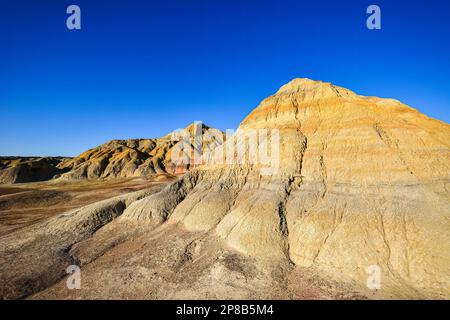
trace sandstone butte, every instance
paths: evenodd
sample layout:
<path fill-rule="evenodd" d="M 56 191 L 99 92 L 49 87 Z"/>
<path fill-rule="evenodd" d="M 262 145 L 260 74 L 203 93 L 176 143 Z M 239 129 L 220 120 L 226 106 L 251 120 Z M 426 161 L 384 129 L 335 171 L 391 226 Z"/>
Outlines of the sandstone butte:
<path fill-rule="evenodd" d="M 194 169 L 167 186 L 121 196 L 63 214 L 3 237 L 0 249 L 0 296 L 10 298 L 145 298 L 156 299 L 179 298 L 396 298 L 450 298 L 450 125 L 428 117 L 396 100 L 361 96 L 349 90 L 327 83 L 295 78 L 265 100 L 240 124 L 240 130 L 264 128 L 280 130 L 280 170 L 274 175 L 262 176 L 256 165 L 206 165 Z M 83 285 L 81 290 L 68 291 L 65 285 L 65 268 L 72 262 L 82 266 Z M 381 288 L 374 291 L 367 288 L 367 267 L 377 265 L 381 270 Z"/>

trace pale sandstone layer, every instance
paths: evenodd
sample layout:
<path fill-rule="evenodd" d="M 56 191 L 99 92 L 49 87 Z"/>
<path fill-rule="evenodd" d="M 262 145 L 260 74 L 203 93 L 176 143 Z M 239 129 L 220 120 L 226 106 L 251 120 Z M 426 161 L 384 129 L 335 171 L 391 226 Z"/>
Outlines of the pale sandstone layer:
<path fill-rule="evenodd" d="M 238 165 L 206 165 L 190 172 L 160 191 L 155 189 L 110 200 L 66 214 L 30 228 L 26 228 L 2 238 L 0 285 L 2 297 L 19 297 L 38 292 L 33 298 L 364 298 L 450 298 L 450 125 L 430 118 L 395 100 L 361 96 L 331 84 L 296 78 L 265 100 L 242 123 L 239 129 L 280 129 L 280 167 L 276 174 L 263 177 L 259 166 L 246 163 Z M 71 262 L 81 265 L 84 279 L 82 290 L 68 291 L 64 279 L 53 285 L 64 276 L 64 268 Z M 378 265 L 382 272 L 381 290 L 367 290 L 367 266 Z"/>

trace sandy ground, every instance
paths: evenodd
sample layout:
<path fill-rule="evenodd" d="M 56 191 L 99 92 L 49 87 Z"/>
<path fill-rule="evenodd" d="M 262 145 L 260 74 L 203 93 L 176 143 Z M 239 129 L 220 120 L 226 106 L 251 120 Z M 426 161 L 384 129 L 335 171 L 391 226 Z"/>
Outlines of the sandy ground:
<path fill-rule="evenodd" d="M 164 227 L 152 230 L 143 225 L 123 224 L 117 221 L 101 229 L 92 237 L 72 247 L 71 252 L 81 266 L 82 285 L 80 290 L 70 290 L 66 285 L 66 276 L 55 284 L 27 298 L 30 299 L 187 299 L 326 299 L 368 299 L 369 297 L 345 284 L 328 281 L 320 276 L 316 270 L 295 267 L 273 261 L 263 261 L 242 255 L 229 248 L 216 238 L 200 232 L 188 232 L 177 227 Z"/>
<path fill-rule="evenodd" d="M 126 180 L 65 183 L 40 183 L 3 187 L 0 198 L 2 230 L 0 252 L 0 298 L 7 299 L 218 299 L 365 299 L 396 298 L 389 292 L 369 292 L 363 283 L 335 281 L 315 267 L 302 268 L 285 259 L 268 258 L 242 254 L 229 245 L 212 230 L 196 231 L 187 230 L 182 223 L 171 221 L 157 225 L 150 220 L 137 219 L 132 213 L 140 202 L 145 203 L 145 198 L 160 194 L 171 196 L 169 190 L 161 189 L 168 179 L 162 178 L 153 181 L 132 179 Z M 82 285 L 79 290 L 68 289 L 66 267 L 75 264 L 81 268 Z M 64 212 L 70 209 L 86 205 L 96 202 L 75 212 Z M 152 203 L 159 203 L 154 196 Z"/>
<path fill-rule="evenodd" d="M 161 175 L 152 180 L 137 178 L 133 178 L 109 180 L 77 181 L 52 181 L 6 185 L 0 185 L 0 236 L 7 234 L 13 231 L 32 224 L 54 215 L 99 201 L 123 194 L 144 189 L 162 183 L 166 183 L 173 179 L 168 176 Z"/>

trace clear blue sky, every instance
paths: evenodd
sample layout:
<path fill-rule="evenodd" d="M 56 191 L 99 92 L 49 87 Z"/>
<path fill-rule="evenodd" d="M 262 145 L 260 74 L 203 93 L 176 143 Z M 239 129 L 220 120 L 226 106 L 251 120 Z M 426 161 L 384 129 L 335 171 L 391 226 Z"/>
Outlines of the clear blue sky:
<path fill-rule="evenodd" d="M 445 0 L 407 1 L 394 0 L 348 1 L 342 0 L 318 1 L 208 0 L 202 1 L 66 0 L 5 0 L 0 3 L 0 155 L 74 155 L 114 138 L 158 137 L 198 119 L 219 129 L 236 128 L 242 119 L 264 98 L 294 77 L 304 77 L 331 82 L 362 94 L 396 98 L 435 118 L 450 123 L 450 2 Z M 82 31 L 69 31 L 66 27 L 66 7 L 71 4 L 80 5 L 82 13 Z M 366 7 L 377 3 L 382 9 L 382 31 L 371 31 L 366 28 Z"/>

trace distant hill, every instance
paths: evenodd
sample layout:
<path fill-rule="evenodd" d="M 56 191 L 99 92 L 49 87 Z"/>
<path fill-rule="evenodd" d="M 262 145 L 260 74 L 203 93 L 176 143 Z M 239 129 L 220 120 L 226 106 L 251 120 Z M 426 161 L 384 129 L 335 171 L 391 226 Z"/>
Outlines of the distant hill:
<path fill-rule="evenodd" d="M 3 184 L 22 183 L 29 182 L 42 181 L 51 179 L 57 175 L 65 172 L 65 169 L 56 167 L 63 161 L 68 160 L 70 158 L 59 157 L 0 157 L 0 183 Z"/>
<path fill-rule="evenodd" d="M 223 133 L 200 123 L 194 123 L 181 130 L 172 132 L 162 138 L 148 139 L 113 140 L 84 152 L 75 158 L 51 157 L 42 158 L 36 157 L 0 157 L 0 184 L 42 181 L 53 179 L 71 180 L 90 179 L 104 179 L 138 177 L 148 177 L 160 174 L 178 175 L 184 173 L 192 167 L 192 163 L 176 166 L 171 160 L 173 148 L 181 141 L 175 137 L 186 135 L 193 137 L 197 135 L 210 145 L 216 146 L 221 143 L 221 139 L 215 139 Z M 193 139 L 188 139 L 191 149 L 195 148 L 194 144 Z M 214 133 L 206 138 L 205 132 Z"/>

